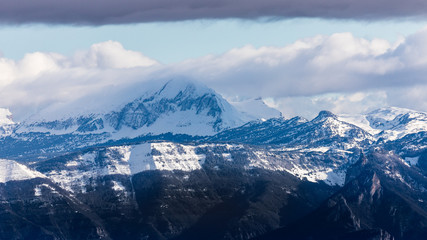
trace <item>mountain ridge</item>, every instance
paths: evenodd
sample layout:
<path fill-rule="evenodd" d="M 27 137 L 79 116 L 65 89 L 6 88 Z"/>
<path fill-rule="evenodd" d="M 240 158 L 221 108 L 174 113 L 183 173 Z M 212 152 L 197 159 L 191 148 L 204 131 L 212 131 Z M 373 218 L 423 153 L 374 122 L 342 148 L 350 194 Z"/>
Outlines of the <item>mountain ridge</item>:
<path fill-rule="evenodd" d="M 0 238 L 9 239 L 228 239 L 244 240 L 256 238 L 267 239 L 419 239 L 427 233 L 427 148 L 426 114 L 419 112 L 395 108 L 377 110 L 349 121 L 328 111 L 321 111 L 311 121 L 301 117 L 286 118 L 267 108 L 265 112 L 259 109 L 267 107 L 260 98 L 243 103 L 255 104 L 254 111 L 240 112 L 214 91 L 201 84 L 183 80 L 163 83 L 157 82 L 155 87 L 128 97 L 116 105 L 93 111 L 86 111 L 94 106 L 83 107 L 83 115 L 70 111 L 68 116 L 52 110 L 39 122 L 36 117 L 22 123 L 14 123 L 8 110 L 0 111 L 0 127 L 7 127 L 11 131 L 0 137 L 0 221 Z M 267 119 L 260 117 L 264 112 L 276 117 Z"/>

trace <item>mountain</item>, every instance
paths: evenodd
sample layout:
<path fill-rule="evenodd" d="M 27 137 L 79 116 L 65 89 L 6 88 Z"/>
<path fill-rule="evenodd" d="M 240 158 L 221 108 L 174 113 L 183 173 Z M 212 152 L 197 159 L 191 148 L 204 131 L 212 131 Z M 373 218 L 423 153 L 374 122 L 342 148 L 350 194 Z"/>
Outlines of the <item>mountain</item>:
<path fill-rule="evenodd" d="M 186 145 L 169 142 L 157 142 L 143 144 L 93 148 L 54 158 L 29 164 L 31 171 L 38 173 L 30 178 L 10 179 L 4 183 L 0 183 L 0 190 L 2 197 L 0 204 L 0 218 L 8 223 L 0 225 L 0 238 L 15 239 L 28 239 L 32 237 L 52 239 L 59 238 L 72 239 L 91 238 L 114 239 L 133 239 L 137 238 L 156 239 L 199 239 L 203 237 L 210 239 L 230 238 L 235 239 L 246 239 L 263 234 L 301 217 L 313 210 L 335 190 L 337 186 L 324 184 L 323 181 L 308 181 L 300 179 L 287 171 L 286 159 L 302 166 L 310 162 L 302 154 L 279 152 L 274 156 L 269 156 L 271 163 L 265 162 L 265 157 L 269 152 L 260 148 L 249 148 L 240 145 L 214 144 Z M 323 162 L 322 156 L 318 154 L 312 157 L 313 161 Z M 260 156 L 262 150 L 266 155 Z"/>
<path fill-rule="evenodd" d="M 407 135 L 424 131 L 427 131 L 427 113 L 402 108 L 392 107 L 378 109 L 363 115 L 353 116 L 355 115 L 344 115 L 340 116 L 341 120 L 349 122 L 362 128 L 374 135 L 378 138 L 386 141 L 399 139 Z"/>
<path fill-rule="evenodd" d="M 93 145 L 104 144 L 108 142 L 127 141 L 134 139 L 167 139 L 171 140 L 182 139 L 194 139 L 215 134 L 223 130 L 239 126 L 256 118 L 249 114 L 240 112 L 213 90 L 200 83 L 184 79 L 175 79 L 177 80 L 149 82 L 138 87 L 140 91 L 132 89 L 133 94 L 123 97 L 129 89 L 120 89 L 110 95 L 96 95 L 87 97 L 71 103 L 59 103 L 43 110 L 20 123 L 15 125 L 12 132 L 0 140 L 0 156 L 7 158 L 18 158 L 22 156 L 35 156 L 43 153 L 49 156 Z M 266 111 L 272 111 L 265 104 Z"/>
<path fill-rule="evenodd" d="M 427 192 L 425 188 L 427 181 L 427 177 L 409 166 L 398 156 L 388 152 L 377 151 L 371 153 L 367 156 L 362 156 L 358 162 L 348 169 L 346 185 L 322 204 L 319 208 L 300 220 L 284 228 L 268 234 L 260 239 L 423 239 L 427 233 Z"/>
<path fill-rule="evenodd" d="M 5 183 L 11 181 L 17 181 L 22 180 L 31 179 L 39 177 L 44 177 L 44 175 L 36 171 L 30 169 L 26 166 L 10 160 L 0 159 L 0 183 Z"/>
<path fill-rule="evenodd" d="M 73 133 L 78 134 L 90 134 L 109 133 L 113 139 L 119 139 L 125 137 L 130 138 L 150 134 L 156 135 L 169 132 L 177 134 L 183 134 L 203 136 L 212 135 L 216 132 L 243 124 L 247 119 L 218 94 L 201 83 L 188 80 L 179 79 L 168 81 L 159 87 L 157 82 L 154 86 L 148 84 L 137 98 L 133 99 L 129 102 L 115 103 L 113 107 L 109 106 L 97 106 L 97 110 L 80 106 L 81 100 L 76 103 L 72 103 L 67 106 L 60 106 L 68 114 L 58 114 L 56 106 L 47 109 L 23 122 L 17 129 L 17 134 L 33 132 L 47 132 L 58 135 Z"/>
<path fill-rule="evenodd" d="M 180 144 L 172 142 L 146 142 L 141 144 L 106 147 L 99 147 L 72 154 L 46 161 L 40 161 L 32 164 L 33 167 L 69 191 L 86 191 L 81 189 L 92 178 L 116 174 L 129 175 L 134 175 L 142 172 L 159 170 L 160 171 L 178 171 L 189 172 L 199 170 L 206 167 L 218 170 L 229 167 L 246 170 L 257 169 L 263 169 L 268 171 L 285 172 L 303 180 L 307 180 L 311 182 L 323 182 L 332 186 L 344 184 L 345 174 L 338 172 L 340 166 L 344 166 L 356 161 L 359 156 L 360 152 L 336 151 L 325 152 L 290 151 L 279 148 L 275 149 L 266 149 L 262 147 L 234 144 Z M 98 163 L 102 159 L 102 164 Z"/>
<path fill-rule="evenodd" d="M 332 149 L 325 152 L 305 149 L 293 150 L 280 147 L 222 143 L 181 143 L 155 141 L 136 144 L 89 148 L 53 158 L 29 163 L 25 166 L 10 160 L 1 161 L 10 165 L 2 174 L 8 176 L 16 175 L 24 177 L 10 178 L 0 183 L 2 198 L 0 205 L 0 217 L 9 223 L 0 227 L 0 237 L 11 239 L 28 239 L 32 237 L 78 239 L 82 238 L 125 239 L 145 238 L 160 239 L 199 239 L 203 236 L 209 239 L 250 239 L 255 237 L 271 239 L 329 239 L 335 237 L 344 237 L 350 239 L 416 239 L 424 234 L 425 204 L 427 197 L 425 188 L 427 179 L 424 174 L 425 154 L 421 155 L 415 165 L 408 165 L 404 159 L 391 152 L 375 148 L 366 154 L 357 150 L 352 151 Z"/>
<path fill-rule="evenodd" d="M 328 111 L 321 111 L 315 119 L 308 120 L 301 117 L 287 118 L 269 107 L 260 99 L 252 99 L 230 104 L 214 91 L 199 83 L 187 80 L 179 80 L 150 82 L 103 91 L 70 103 L 56 103 L 20 123 L 13 122 L 9 110 L 0 110 L 0 180 L 0 239 L 243 239 L 420 239 L 427 234 L 427 147 L 426 114 L 412 110 L 392 108 L 381 109 L 359 116 L 338 116 Z"/>
<path fill-rule="evenodd" d="M 290 148 L 306 149 L 323 147 L 328 149 L 331 148 L 343 150 L 358 147 L 362 147 L 373 143 L 375 140 L 373 136 L 364 130 L 356 126 L 340 120 L 333 113 L 326 111 L 321 111 L 317 117 L 310 121 L 300 117 L 296 117 L 291 119 L 276 118 L 265 121 L 254 121 L 237 128 L 223 131 L 208 139 L 212 141 L 233 142 L 241 142 L 253 144 L 266 144 L 283 145 Z"/>

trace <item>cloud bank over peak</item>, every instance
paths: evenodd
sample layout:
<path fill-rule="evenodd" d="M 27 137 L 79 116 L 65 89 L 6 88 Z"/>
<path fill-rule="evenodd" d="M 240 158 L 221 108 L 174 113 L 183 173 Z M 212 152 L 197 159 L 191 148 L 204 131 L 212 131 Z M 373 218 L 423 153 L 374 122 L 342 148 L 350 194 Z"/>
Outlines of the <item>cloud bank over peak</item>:
<path fill-rule="evenodd" d="M 408 18 L 427 17 L 427 1 L 407 0 L 404 4 L 398 0 L 361 0 L 357 1 L 351 0 L 266 0 L 181 0 L 177 1 L 159 0 L 124 0 L 120 1 L 110 0 L 93 0 L 89 1 L 77 0 L 70 1 L 40 0 L 27 1 L 23 0 L 0 0 L 0 21 L 4 23 L 20 24 L 27 23 L 70 24 L 92 25 L 115 24 L 163 21 L 173 21 L 184 20 L 238 18 L 242 19 L 314 17 L 320 18 L 355 19 L 364 19 L 368 20 L 377 19 Z"/>
<path fill-rule="evenodd" d="M 427 40 L 427 28 L 395 43 L 380 39 L 369 40 L 355 37 L 349 33 L 340 33 L 303 39 L 282 47 L 257 47 L 249 46 L 233 49 L 221 55 L 212 55 L 168 65 L 160 64 L 138 52 L 127 50 L 120 43 L 111 41 L 95 44 L 85 51 L 78 52 L 72 56 L 65 56 L 54 53 L 29 53 L 23 59 L 16 61 L 0 57 L 0 72 L 5 73 L 0 76 L 0 107 L 10 107 L 15 115 L 21 116 L 53 103 L 71 101 L 107 89 L 128 88 L 134 91 L 139 90 L 133 85 L 150 80 L 181 77 L 195 79 L 203 82 L 228 98 L 232 99 L 238 96 L 253 98 L 262 97 L 283 112 L 285 116 L 300 115 L 310 117 L 323 109 L 328 109 L 337 113 L 362 112 L 389 105 L 427 111 L 427 78 L 427 48 L 424 44 Z"/>
<path fill-rule="evenodd" d="M 177 70 L 186 69 L 197 78 L 203 78 L 219 89 L 223 84 L 230 87 L 222 90 L 233 94 L 234 89 L 243 89 L 252 94 L 259 93 L 273 97 L 311 95 L 324 93 L 362 90 L 374 87 L 385 87 L 392 83 L 382 78 L 387 74 L 398 71 L 403 68 L 404 63 L 398 57 L 390 56 L 397 47 L 384 40 L 374 39 L 370 41 L 355 37 L 349 33 L 339 33 L 328 36 L 319 36 L 298 41 L 293 44 L 283 47 L 267 47 L 255 48 L 251 46 L 231 50 L 220 56 L 209 56 L 199 59 L 191 60 L 178 65 Z M 396 84 L 406 84 L 406 81 L 393 83 Z"/>

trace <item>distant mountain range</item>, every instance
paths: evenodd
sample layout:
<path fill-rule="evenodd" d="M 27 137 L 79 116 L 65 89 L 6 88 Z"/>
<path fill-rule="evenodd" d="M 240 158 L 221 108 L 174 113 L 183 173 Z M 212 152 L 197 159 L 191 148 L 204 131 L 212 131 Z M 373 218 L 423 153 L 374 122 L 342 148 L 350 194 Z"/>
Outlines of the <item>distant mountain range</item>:
<path fill-rule="evenodd" d="M 19 123 L 13 123 L 10 110 L 0 109 L 0 239 L 422 239 L 427 233 L 427 113 L 399 108 L 382 108 L 363 115 L 338 115 L 322 110 L 315 119 L 309 120 L 299 117 L 287 119 L 257 98 L 231 104 L 213 90 L 199 83 L 187 80 L 173 80 L 144 86 L 140 93 L 103 98 L 94 96 L 71 103 L 53 105 Z"/>

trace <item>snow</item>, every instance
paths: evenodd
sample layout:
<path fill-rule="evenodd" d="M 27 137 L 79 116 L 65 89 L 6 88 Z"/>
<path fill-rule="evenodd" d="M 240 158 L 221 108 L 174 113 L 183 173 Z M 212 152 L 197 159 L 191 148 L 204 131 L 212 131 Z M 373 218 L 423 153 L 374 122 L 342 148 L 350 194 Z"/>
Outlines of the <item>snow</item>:
<path fill-rule="evenodd" d="M 231 105 L 232 105 L 239 111 L 247 115 L 248 119 L 259 119 L 263 121 L 266 121 L 266 119 L 282 117 L 282 113 L 278 110 L 273 108 L 266 105 L 262 98 L 256 98 L 254 99 L 248 99 L 240 101 L 229 101 Z"/>
<path fill-rule="evenodd" d="M 196 154 L 194 146 L 189 146 L 167 142 L 160 143 L 149 143 L 137 145 L 132 147 L 129 161 L 130 173 L 133 175 L 144 171 L 153 170 L 157 170 L 174 171 L 172 170 L 191 171 L 201 169 L 206 156 L 202 154 Z"/>
<path fill-rule="evenodd" d="M 304 148 L 300 149 L 300 151 L 305 152 L 319 152 L 324 153 L 330 150 L 330 147 L 318 147 L 316 148 Z"/>
<path fill-rule="evenodd" d="M 86 192 L 86 186 L 90 183 L 92 179 L 98 176 L 108 175 L 108 169 L 102 168 L 98 168 L 96 165 L 95 159 L 97 155 L 94 153 L 87 153 L 77 157 L 77 158 L 69 161 L 65 164 L 66 168 L 59 171 L 55 170 L 45 173 L 47 177 L 68 191 L 73 192 L 77 189 L 82 192 Z"/>
<path fill-rule="evenodd" d="M 41 190 L 40 186 L 36 186 L 34 190 L 35 193 L 33 194 L 37 197 L 43 195 L 41 194 Z"/>
<path fill-rule="evenodd" d="M 152 95 L 165 84 L 167 80 L 156 79 L 150 80 L 144 79 L 145 76 L 140 76 L 139 81 L 131 83 L 114 84 L 110 87 L 101 89 L 97 92 L 93 92 L 91 95 L 85 96 L 70 102 L 59 102 L 42 109 L 24 121 L 29 125 L 29 124 L 37 122 L 44 122 L 69 119 L 70 118 L 75 119 L 81 116 L 102 115 L 109 113 L 124 106 L 128 103 L 140 97 Z"/>
<path fill-rule="evenodd" d="M 322 180 L 329 185 L 333 186 L 337 185 L 340 186 L 344 186 L 345 182 L 346 172 L 344 171 L 336 171 L 332 170 L 332 171 L 327 172 L 327 178 Z"/>
<path fill-rule="evenodd" d="M 48 189 L 53 193 L 58 193 L 53 187 L 48 185 L 49 184 L 39 184 L 41 185 L 36 185 L 36 187 L 34 189 L 34 196 L 38 197 L 42 195 L 42 188 L 44 188 Z"/>
<path fill-rule="evenodd" d="M 288 172 L 301 179 L 305 179 L 311 182 L 314 182 L 323 181 L 327 184 L 333 186 L 337 185 L 342 186 L 344 185 L 345 181 L 345 175 L 346 175 L 344 171 L 334 171 L 334 169 L 326 167 L 319 166 L 319 167 L 308 168 L 300 165 L 292 165 L 294 166 L 290 169 L 286 169 Z"/>
<path fill-rule="evenodd" d="M 214 135 L 216 132 L 212 127 L 214 120 L 213 118 L 202 114 L 197 114 L 193 111 L 179 111 L 171 113 L 162 116 L 158 119 L 152 125 L 148 126 L 144 126 L 136 130 L 128 127 L 124 127 L 118 131 L 113 131 L 112 135 L 112 139 L 133 138 L 137 137 L 142 135 L 151 134 L 155 135 L 170 132 L 176 134 L 187 134 L 195 136 L 205 136 Z"/>
<path fill-rule="evenodd" d="M 343 114 L 338 116 L 338 119 L 342 121 L 347 122 L 354 125 L 359 127 L 363 129 L 369 133 L 373 135 L 377 134 L 381 132 L 381 130 L 372 128 L 370 125 L 370 122 L 367 120 L 365 115 L 355 115 L 347 114 Z"/>
<path fill-rule="evenodd" d="M 187 95 L 195 96 L 195 97 L 204 95 L 205 94 L 216 94 L 215 91 L 209 88 L 205 85 L 200 82 L 195 81 L 188 79 L 183 78 L 179 79 L 174 79 L 167 82 L 157 94 L 156 96 L 159 100 L 164 98 L 168 99 L 172 99 L 178 95 L 181 91 Z"/>
<path fill-rule="evenodd" d="M 267 151 L 253 151 L 255 157 L 249 158 L 249 163 L 246 168 L 248 169 L 259 168 L 274 171 L 285 171 L 303 180 L 314 182 L 323 181 L 327 184 L 333 186 L 338 185 L 343 187 L 345 180 L 345 171 L 339 170 L 340 165 L 334 164 L 330 165 L 322 163 L 323 162 L 314 163 L 312 159 L 305 157 L 306 149 L 301 151 L 297 150 L 292 150 L 291 152 L 278 152 L 274 154 Z M 323 149 L 320 152 L 319 149 L 313 149 L 312 153 L 323 154 Z M 348 154 L 345 152 L 339 152 L 339 154 Z M 277 158 L 278 155 L 284 159 Z M 274 152 L 274 150 L 270 149 L 269 150 Z M 344 162 L 340 164 L 346 164 Z M 283 151 L 283 149 L 279 150 Z"/>
<path fill-rule="evenodd" d="M 16 125 L 16 124 L 12 119 L 12 114 L 9 110 L 9 109 L 4 108 L 0 108 L 0 137 L 7 136 L 13 133 L 13 129 Z"/>
<path fill-rule="evenodd" d="M 418 164 L 419 156 L 415 157 L 405 157 L 405 161 L 411 165 L 412 166 L 414 166 Z"/>
<path fill-rule="evenodd" d="M 341 137 L 346 137 L 350 135 L 349 133 L 353 128 L 353 127 L 345 122 L 343 122 L 337 119 L 330 117 L 329 117 L 324 120 L 322 124 L 322 125 L 326 127 L 326 129 L 330 130 L 333 134 Z"/>
<path fill-rule="evenodd" d="M 121 183 L 116 181 L 112 181 L 113 185 L 112 189 L 115 191 L 119 192 L 127 190 L 126 189 Z"/>
<path fill-rule="evenodd" d="M 106 167 L 102 172 L 103 175 L 112 175 L 116 174 L 125 175 L 130 175 L 131 173 L 129 166 L 129 162 L 131 154 L 130 151 L 131 146 L 123 146 L 119 147 L 110 147 L 107 152 L 106 154 L 107 160 L 108 158 L 108 163 Z"/>
<path fill-rule="evenodd" d="M 15 181 L 26 180 L 41 177 L 39 178 L 44 178 L 46 177 L 42 174 L 36 171 L 29 169 L 27 166 L 23 165 L 11 160 L 0 159 L 0 183 L 5 183 L 11 181 Z"/>
<path fill-rule="evenodd" d="M 115 140 L 125 138 L 134 138 L 143 135 L 151 134 L 155 135 L 170 132 L 176 134 L 185 134 L 201 136 L 205 136 L 214 135 L 220 130 L 236 127 L 257 118 L 240 112 L 213 90 L 201 83 L 185 79 L 178 79 L 166 82 L 162 81 L 150 81 L 145 83 L 138 94 L 134 94 L 135 90 L 126 88 L 114 91 L 111 96 L 107 95 L 88 97 L 69 103 L 59 103 L 44 109 L 38 113 L 25 120 L 23 124 L 17 129 L 17 133 L 40 132 L 48 133 L 58 135 L 74 133 L 75 134 L 87 134 L 76 131 L 80 127 L 78 119 L 82 118 L 99 119 L 104 123 L 104 127 L 88 133 L 94 134 L 109 133 L 111 138 Z M 215 116 L 211 116 L 209 104 L 202 110 L 193 108 L 184 110 L 177 106 L 176 109 L 172 109 L 161 114 L 155 119 L 154 123 L 136 129 L 124 126 L 118 130 L 111 126 L 108 118 L 109 114 L 120 112 L 126 104 L 147 100 L 150 104 L 147 105 L 148 111 L 156 111 L 156 109 L 150 109 L 151 104 L 155 105 L 165 100 L 170 101 L 181 95 L 190 98 L 197 98 L 208 95 L 213 97 L 218 105 L 213 107 L 219 107 L 219 114 Z M 52 127 L 44 127 L 45 123 L 59 123 L 63 123 L 58 129 L 52 129 Z M 124 96 L 126 91 L 130 91 L 130 96 Z M 159 85 L 160 82 L 166 85 Z"/>
<path fill-rule="evenodd" d="M 366 115 L 376 118 L 381 119 L 382 119 L 386 121 L 390 121 L 394 120 L 396 116 L 401 115 L 412 112 L 416 112 L 414 111 L 409 109 L 394 107 L 385 107 L 372 111 Z"/>
<path fill-rule="evenodd" d="M 154 142 L 140 144 L 109 147 L 102 151 L 102 158 L 98 157 L 99 151 L 87 152 L 70 159 L 60 168 L 45 173 L 48 178 L 70 192 L 86 192 L 86 187 L 96 183 L 97 178 L 109 175 L 120 175 L 131 176 L 142 172 L 155 170 L 166 171 L 180 171 L 189 172 L 201 169 L 206 159 L 206 155 L 201 153 L 206 151 L 216 155 L 224 161 L 234 163 L 233 152 L 248 154 L 248 162 L 243 165 L 244 170 L 257 168 L 275 171 L 286 171 L 299 178 L 314 182 L 322 181 L 330 185 L 344 185 L 345 171 L 339 169 L 351 160 L 351 152 L 345 151 L 337 151 L 335 157 L 340 156 L 342 160 L 325 161 L 323 156 L 326 149 L 320 148 L 312 149 L 308 156 L 307 152 L 300 149 L 294 149 L 288 152 L 282 148 L 268 149 L 245 147 L 240 144 L 203 144 L 195 146 L 168 142 Z M 113 182 L 113 191 L 124 191 L 125 189 L 121 183 Z M 219 170 L 218 165 L 213 168 Z"/>
<path fill-rule="evenodd" d="M 195 153 L 195 146 L 189 146 L 167 142 L 155 143 L 138 145 L 134 147 L 132 151 L 137 153 L 135 154 L 131 153 L 130 161 L 131 173 L 134 174 L 146 170 L 159 170 L 174 171 L 172 170 L 191 171 L 201 169 L 206 157 L 205 155 Z"/>
<path fill-rule="evenodd" d="M 226 161 L 232 162 L 233 160 L 232 155 L 229 153 L 223 153 L 222 156 Z"/>
<path fill-rule="evenodd" d="M 68 167 L 78 166 L 80 164 L 76 161 L 70 161 L 68 162 L 67 162 L 65 166 Z"/>
<path fill-rule="evenodd" d="M 422 131 L 427 131 L 427 113 L 403 108 L 391 107 L 381 108 L 363 115 L 340 115 L 339 119 L 353 124 L 376 136 L 378 138 L 382 138 L 388 141 L 397 139 L 403 137 L 408 134 L 415 133 Z"/>
<path fill-rule="evenodd" d="M 12 114 L 9 109 L 4 108 L 0 108 L 0 126 L 15 124 L 12 119 Z"/>
<path fill-rule="evenodd" d="M 74 159 L 69 160 L 64 164 L 65 168 L 58 170 L 52 170 L 46 174 L 50 179 L 68 191 L 73 192 L 86 192 L 86 186 L 92 184 L 94 179 L 104 176 L 111 175 L 124 175 L 129 176 L 137 174 L 141 172 L 152 170 L 159 170 L 172 171 L 176 170 L 185 171 L 193 171 L 201 168 L 205 160 L 205 155 L 196 153 L 196 147 L 164 142 L 166 143 L 149 143 L 130 146 L 122 146 L 110 147 L 106 149 L 105 158 L 103 163 L 98 163 L 94 160 L 98 157 L 96 152 L 91 152 L 80 155 Z M 114 184 L 113 189 L 121 189 L 120 185 Z"/>
<path fill-rule="evenodd" d="M 129 165 L 131 174 L 135 174 L 140 172 L 152 170 L 156 170 L 156 165 L 151 155 L 152 150 L 151 149 L 151 145 L 152 144 L 148 143 L 147 144 L 143 144 L 137 145 L 132 147 L 132 150 L 129 161 Z"/>

